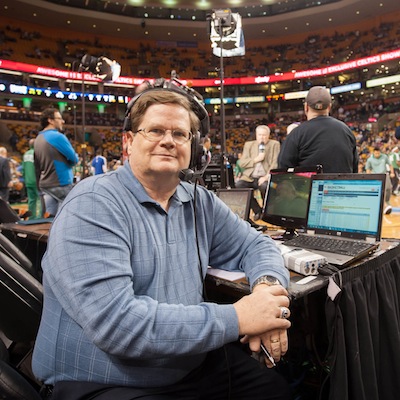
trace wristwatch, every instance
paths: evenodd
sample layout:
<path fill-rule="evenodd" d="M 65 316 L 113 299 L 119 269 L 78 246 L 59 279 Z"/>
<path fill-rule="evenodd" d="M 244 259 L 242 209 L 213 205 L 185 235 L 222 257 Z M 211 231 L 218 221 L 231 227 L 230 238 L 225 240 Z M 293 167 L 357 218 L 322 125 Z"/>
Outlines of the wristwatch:
<path fill-rule="evenodd" d="M 267 276 L 262 276 L 257 279 L 256 280 L 253 284 L 251 290 L 252 291 L 253 291 L 255 286 L 262 283 L 263 284 L 265 284 L 269 286 L 278 285 L 280 285 L 280 283 L 278 279 L 272 276 L 266 275 Z"/>

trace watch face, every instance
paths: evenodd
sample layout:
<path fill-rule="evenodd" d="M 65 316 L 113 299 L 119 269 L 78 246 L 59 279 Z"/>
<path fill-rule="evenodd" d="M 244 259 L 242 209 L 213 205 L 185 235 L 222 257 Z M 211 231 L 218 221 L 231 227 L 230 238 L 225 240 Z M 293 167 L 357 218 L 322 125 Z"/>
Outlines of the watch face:
<path fill-rule="evenodd" d="M 273 285 L 279 285 L 280 283 L 278 279 L 274 277 L 270 276 L 263 276 L 259 278 L 254 282 L 253 287 L 253 289 L 256 285 L 264 283 L 264 284 L 272 286 Z"/>
<path fill-rule="evenodd" d="M 266 280 L 272 284 L 277 284 L 278 282 L 277 278 L 270 276 L 265 276 Z"/>

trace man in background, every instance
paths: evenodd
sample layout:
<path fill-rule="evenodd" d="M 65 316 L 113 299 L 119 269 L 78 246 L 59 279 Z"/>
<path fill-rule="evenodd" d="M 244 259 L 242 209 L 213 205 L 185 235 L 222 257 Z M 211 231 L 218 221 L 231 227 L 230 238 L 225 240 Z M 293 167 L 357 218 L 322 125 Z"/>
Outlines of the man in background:
<path fill-rule="evenodd" d="M 40 120 L 42 130 L 37 137 L 34 144 L 36 177 L 37 179 L 39 190 L 43 192 L 46 211 L 46 216 L 55 216 L 59 206 L 72 188 L 73 182 L 73 175 L 72 168 L 78 161 L 78 157 L 69 141 L 65 135 L 61 133 L 64 125 L 64 120 L 59 111 L 54 108 L 47 108 L 42 113 Z"/>
<path fill-rule="evenodd" d="M 392 185 L 392 192 L 395 196 L 399 195 L 398 186 L 399 188 L 400 167 L 400 160 L 399 147 L 395 146 L 392 150 L 388 157 L 389 157 L 389 161 L 390 161 L 393 168 L 394 174 L 393 178 L 391 179 Z"/>
<path fill-rule="evenodd" d="M 287 168 L 300 166 L 311 167 L 322 164 L 324 173 L 358 173 L 358 152 L 356 146 L 356 139 L 350 128 L 343 122 L 329 116 L 332 104 L 330 92 L 324 87 L 320 86 L 314 86 L 309 91 L 306 97 L 304 105 L 304 111 L 308 120 L 302 123 L 293 130 L 286 138 L 279 156 L 279 168 Z"/>
<path fill-rule="evenodd" d="M 264 125 L 258 125 L 255 130 L 256 136 L 256 140 L 249 141 L 245 142 L 241 159 L 240 160 L 240 166 L 243 170 L 241 178 L 236 183 L 236 188 L 248 188 L 259 189 L 263 200 L 264 200 L 266 190 L 268 185 L 269 171 L 278 167 L 278 157 L 280 149 L 280 142 L 270 139 L 270 130 L 268 126 Z M 254 220 L 260 220 L 262 208 L 254 196 L 251 202 L 251 208 L 254 213 Z"/>
<path fill-rule="evenodd" d="M 211 158 L 211 150 L 210 152 L 211 145 L 211 141 L 210 137 L 206 136 L 201 140 L 202 142 L 203 150 L 202 154 L 202 158 L 201 162 L 203 167 L 208 163 L 210 162 Z"/>
<path fill-rule="evenodd" d="M 0 147 L 0 198 L 7 202 L 8 202 L 9 198 L 9 191 L 13 184 L 11 178 L 11 173 L 7 150 L 5 147 Z"/>
<path fill-rule="evenodd" d="M 36 219 L 41 217 L 41 207 L 40 198 L 37 186 L 35 166 L 34 163 L 34 145 L 35 139 L 30 139 L 29 144 L 29 150 L 25 152 L 23 156 L 22 165 L 22 174 L 24 178 L 24 181 L 28 199 L 28 208 L 30 212 L 30 219 Z"/>
<path fill-rule="evenodd" d="M 91 165 L 92 167 L 92 171 L 93 175 L 98 175 L 107 172 L 107 160 L 101 153 L 101 149 L 96 150 L 96 155 L 92 161 Z"/>
<path fill-rule="evenodd" d="M 385 201 L 384 214 L 390 214 L 392 211 L 392 207 L 390 204 L 390 198 L 392 190 L 391 178 L 395 177 L 394 176 L 394 171 L 392 166 L 387 155 L 382 153 L 380 147 L 375 147 L 373 152 L 367 160 L 366 165 L 366 172 L 369 173 L 386 174 L 385 195 Z M 389 169 L 390 173 L 387 173 Z"/>

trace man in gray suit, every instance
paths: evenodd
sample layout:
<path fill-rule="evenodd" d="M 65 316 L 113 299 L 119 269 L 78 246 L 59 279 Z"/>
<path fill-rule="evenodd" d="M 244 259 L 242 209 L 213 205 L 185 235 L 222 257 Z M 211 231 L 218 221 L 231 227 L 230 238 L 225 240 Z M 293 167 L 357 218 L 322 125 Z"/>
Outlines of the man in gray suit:
<path fill-rule="evenodd" d="M 277 168 L 278 164 L 278 157 L 280 150 L 280 142 L 270 139 L 270 130 L 268 126 L 264 125 L 258 125 L 255 130 L 256 136 L 256 140 L 249 141 L 245 142 L 241 159 L 240 160 L 240 165 L 244 170 L 240 180 L 236 182 L 236 188 L 248 188 L 259 189 L 263 200 L 264 198 L 268 183 L 269 173 L 271 169 Z M 251 207 L 254 213 L 253 219 L 257 220 L 261 218 L 261 214 L 262 208 L 253 196 Z"/>

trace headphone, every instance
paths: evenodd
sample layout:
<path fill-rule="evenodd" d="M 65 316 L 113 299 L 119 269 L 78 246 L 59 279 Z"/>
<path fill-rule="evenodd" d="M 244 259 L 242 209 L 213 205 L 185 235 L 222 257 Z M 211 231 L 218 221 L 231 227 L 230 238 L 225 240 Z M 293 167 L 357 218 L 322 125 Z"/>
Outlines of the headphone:
<path fill-rule="evenodd" d="M 179 173 L 179 178 L 184 181 L 190 181 L 201 178 L 207 166 L 207 164 L 201 169 L 201 161 L 203 153 L 203 149 L 200 140 L 201 136 L 205 136 L 210 131 L 210 125 L 208 113 L 203 104 L 203 97 L 195 90 L 186 86 L 177 79 L 173 78 L 168 81 L 162 78 L 156 80 L 153 84 L 147 81 L 147 88 L 135 96 L 129 101 L 125 114 L 123 128 L 124 132 L 132 130 L 131 121 L 131 110 L 138 99 L 143 95 L 151 91 L 169 91 L 181 94 L 189 100 L 193 111 L 200 120 L 200 127 L 198 132 L 193 133 L 193 136 L 191 146 L 191 154 L 189 168 L 181 170 Z"/>

